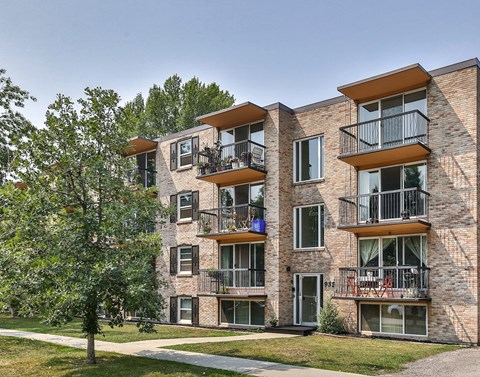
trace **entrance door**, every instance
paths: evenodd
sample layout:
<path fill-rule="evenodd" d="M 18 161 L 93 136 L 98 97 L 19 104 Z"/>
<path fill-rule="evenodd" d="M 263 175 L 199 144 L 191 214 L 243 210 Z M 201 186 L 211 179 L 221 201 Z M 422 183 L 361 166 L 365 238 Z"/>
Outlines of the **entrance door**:
<path fill-rule="evenodd" d="M 311 326 L 316 326 L 318 322 L 318 315 L 319 315 L 323 300 L 322 282 L 323 278 L 321 274 L 296 274 L 295 279 L 294 315 L 294 322 L 296 325 Z"/>

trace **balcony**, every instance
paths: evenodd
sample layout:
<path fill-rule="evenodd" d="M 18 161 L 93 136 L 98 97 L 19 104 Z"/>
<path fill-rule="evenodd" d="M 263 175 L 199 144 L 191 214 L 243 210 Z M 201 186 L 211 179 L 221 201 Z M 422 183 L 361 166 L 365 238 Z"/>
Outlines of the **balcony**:
<path fill-rule="evenodd" d="M 419 233 L 427 231 L 431 225 L 428 221 L 429 198 L 430 194 L 418 188 L 388 191 L 340 198 L 339 215 L 340 215 L 338 229 L 346 230 L 361 236 L 387 235 L 415 233 Z"/>
<path fill-rule="evenodd" d="M 255 181 L 259 180 L 263 180 L 266 174 L 265 165 L 265 147 L 257 143 L 248 140 L 222 146 L 219 143 L 216 148 L 212 148 L 206 147 L 203 152 L 199 152 L 199 161 L 198 168 L 199 174 L 196 178 L 223 186 Z"/>
<path fill-rule="evenodd" d="M 414 110 L 400 114 L 385 117 L 340 128 L 340 152 L 339 159 L 351 165 L 361 169 L 389 165 L 397 163 L 414 161 L 426 158 L 432 152 L 428 146 L 428 131 L 429 119 L 418 110 Z"/>
<path fill-rule="evenodd" d="M 381 300 L 390 301 L 429 301 L 428 268 L 420 266 L 398 266 L 394 267 L 354 267 L 340 268 L 339 273 L 335 281 L 335 292 L 333 297 L 339 299 L 352 299 L 360 301 L 377 301 Z"/>
<path fill-rule="evenodd" d="M 265 216 L 266 208 L 248 204 L 200 211 L 199 215 L 197 237 L 202 237 L 216 240 L 222 242 L 248 242 L 261 241 L 266 238 L 265 227 Z"/>
<path fill-rule="evenodd" d="M 199 270 L 198 289 L 199 294 L 209 294 L 225 296 L 245 297 L 260 296 L 265 296 L 265 290 L 264 286 L 265 278 L 265 270 L 245 269 L 217 269 L 213 270 Z"/>

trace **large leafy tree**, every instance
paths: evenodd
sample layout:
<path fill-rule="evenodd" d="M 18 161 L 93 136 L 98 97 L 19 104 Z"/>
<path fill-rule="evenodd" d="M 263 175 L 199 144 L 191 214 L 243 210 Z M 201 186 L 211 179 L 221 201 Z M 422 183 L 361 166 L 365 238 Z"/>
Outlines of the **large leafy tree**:
<path fill-rule="evenodd" d="M 17 164 L 17 173 L 25 187 L 8 184 L 0 191 L 1 208 L 0 217 L 0 302 L 11 303 L 13 294 L 17 300 L 19 313 L 25 315 L 39 315 L 50 325 L 61 325 L 77 317 L 81 318 L 83 331 L 87 338 L 87 358 L 89 363 L 96 363 L 94 341 L 95 335 L 102 334 L 102 324 L 97 316 L 100 304 L 110 319 L 109 326 L 122 325 L 124 311 L 138 310 L 142 318 L 139 325 L 141 331 L 154 331 L 150 319 L 159 319 L 163 304 L 159 291 L 159 282 L 152 264 L 160 250 L 160 235 L 151 229 L 167 216 L 166 210 L 155 197 L 154 193 L 138 185 L 127 185 L 125 178 L 133 165 L 123 154 L 128 147 L 124 124 L 128 119 L 118 105 L 119 97 L 114 91 L 86 88 L 85 98 L 78 101 L 79 112 L 70 98 L 61 95 L 49 108 L 45 128 L 35 131 L 30 142 L 17 145 L 21 156 Z"/>
<path fill-rule="evenodd" d="M 27 100 L 36 100 L 28 92 L 13 84 L 12 80 L 5 75 L 6 71 L 0 68 L 0 184 L 4 183 L 15 157 L 15 152 L 13 145 L 18 142 L 21 138 L 26 138 L 33 129 L 31 124 L 18 110 L 23 107 Z"/>
<path fill-rule="evenodd" d="M 223 109 L 233 105 L 235 98 L 227 91 L 221 90 L 217 83 L 204 84 L 196 76 L 183 84 L 179 75 L 173 75 L 164 82 L 163 86 L 153 85 L 145 103 L 140 93 L 134 100 L 126 104 L 125 109 L 131 114 L 133 121 L 129 123 L 129 135 L 153 138 L 190 128 L 200 124 L 194 119 L 198 116 Z"/>

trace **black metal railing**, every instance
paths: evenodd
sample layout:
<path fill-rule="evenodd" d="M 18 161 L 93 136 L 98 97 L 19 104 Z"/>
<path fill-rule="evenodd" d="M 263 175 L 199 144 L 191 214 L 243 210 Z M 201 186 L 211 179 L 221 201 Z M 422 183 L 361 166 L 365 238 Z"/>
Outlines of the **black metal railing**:
<path fill-rule="evenodd" d="M 143 169 L 137 168 L 132 168 L 127 174 L 127 179 L 129 183 L 138 184 L 142 184 L 145 188 L 156 187 L 156 176 L 157 172 L 152 170 Z"/>
<path fill-rule="evenodd" d="M 396 266 L 394 267 L 354 267 L 340 268 L 338 275 L 335 280 L 335 297 L 345 297 L 350 298 L 363 297 L 389 299 L 396 298 L 404 299 L 413 298 L 428 298 L 428 291 L 429 287 L 428 276 L 429 268 L 422 266 Z"/>
<path fill-rule="evenodd" d="M 265 233 L 265 208 L 250 204 L 227 207 L 206 210 L 201 210 L 199 214 L 198 227 L 198 234 L 203 235 L 234 232 L 241 231 L 251 231 L 259 233 Z"/>
<path fill-rule="evenodd" d="M 251 167 L 256 169 L 265 171 L 265 147 L 262 145 L 252 141 L 248 140 L 226 145 L 220 146 L 220 149 L 213 153 L 199 152 L 199 175 L 211 174 L 212 173 L 245 167 Z"/>
<path fill-rule="evenodd" d="M 423 217 L 428 218 L 429 198 L 429 193 L 417 188 L 406 189 L 389 191 L 345 197 L 340 198 L 339 215 L 339 224 L 342 226 L 355 225 L 359 223 L 373 224 L 383 220 L 407 220 L 411 218 Z"/>
<path fill-rule="evenodd" d="M 428 127 L 430 120 L 418 110 L 414 110 L 404 113 L 385 117 L 340 128 L 340 155 L 348 155 L 372 151 L 420 142 L 428 145 Z"/>
<path fill-rule="evenodd" d="M 265 270 L 249 269 L 211 269 L 207 270 L 199 270 L 198 289 L 199 293 L 224 294 L 264 294 Z"/>

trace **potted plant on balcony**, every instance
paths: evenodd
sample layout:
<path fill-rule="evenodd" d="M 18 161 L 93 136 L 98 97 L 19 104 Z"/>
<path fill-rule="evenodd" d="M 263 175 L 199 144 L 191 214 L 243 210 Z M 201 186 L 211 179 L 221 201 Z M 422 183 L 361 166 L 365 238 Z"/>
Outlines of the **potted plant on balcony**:
<path fill-rule="evenodd" d="M 198 162 L 197 164 L 198 174 L 201 175 L 205 175 L 206 173 L 206 169 L 208 165 L 206 162 Z"/>
<path fill-rule="evenodd" d="M 217 171 L 217 167 L 221 164 L 221 158 L 223 147 L 220 140 L 216 142 L 215 142 L 212 148 L 205 144 L 202 154 L 207 157 L 208 161 L 208 165 L 210 166 L 210 172 L 212 173 Z"/>
<path fill-rule="evenodd" d="M 201 216 L 198 223 L 200 229 L 203 234 L 209 234 L 212 230 L 211 221 L 210 219 L 205 217 L 206 216 Z"/>
<path fill-rule="evenodd" d="M 249 152 L 245 151 L 241 153 L 241 161 L 243 162 L 244 166 L 250 166 L 251 160 L 251 152 Z"/>
<path fill-rule="evenodd" d="M 230 160 L 230 162 L 232 169 L 236 169 L 239 168 L 239 159 L 236 157 L 232 157 Z"/>
<path fill-rule="evenodd" d="M 232 167 L 230 160 L 231 162 L 231 156 L 229 156 L 225 158 L 222 161 L 222 165 L 224 170 L 228 170 L 233 168 Z"/>

